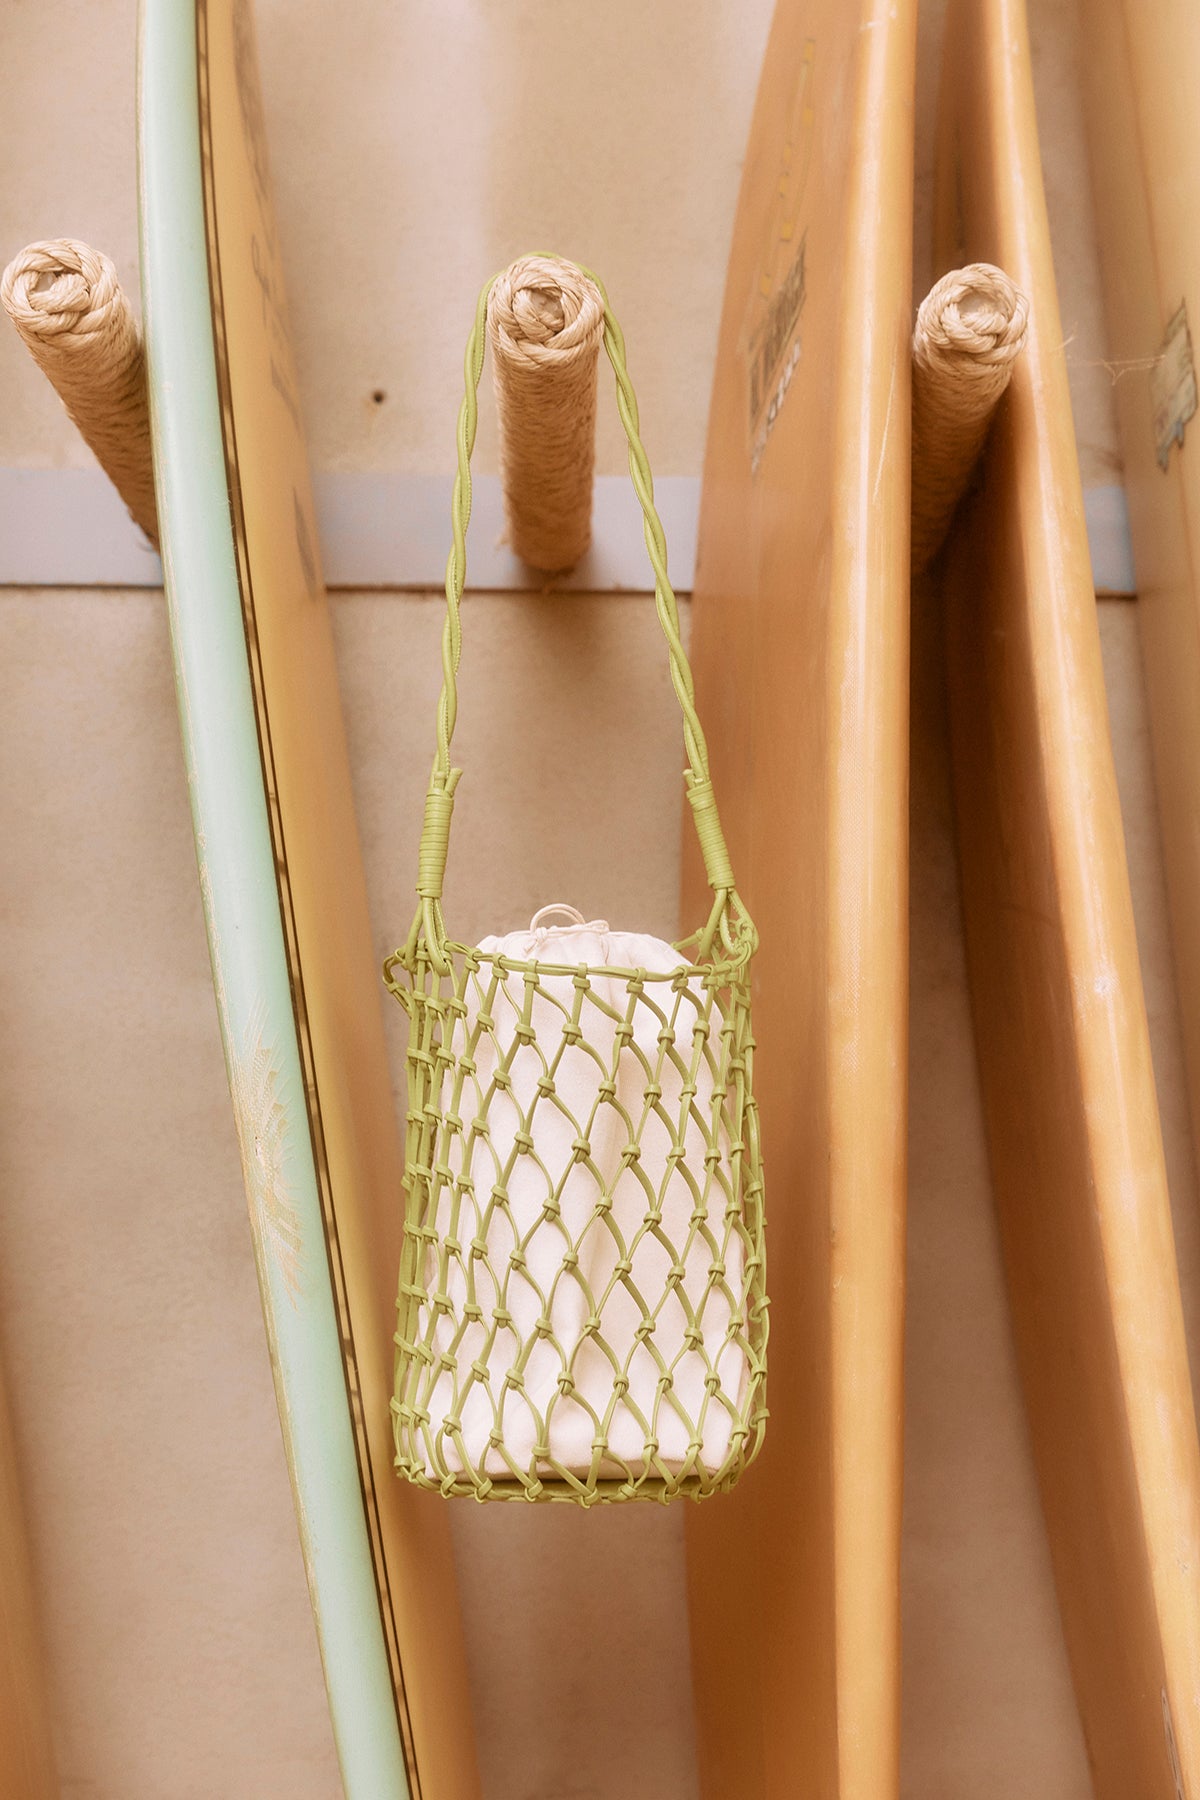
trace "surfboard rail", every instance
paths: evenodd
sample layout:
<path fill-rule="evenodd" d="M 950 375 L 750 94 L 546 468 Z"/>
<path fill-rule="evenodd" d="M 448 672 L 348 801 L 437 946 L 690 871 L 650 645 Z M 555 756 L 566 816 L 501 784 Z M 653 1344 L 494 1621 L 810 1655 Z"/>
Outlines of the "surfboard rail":
<path fill-rule="evenodd" d="M 51 1737 L 46 1682 L 24 1512 L 19 1487 L 13 1427 L 4 1383 L 0 1380 L 0 1800 L 58 1800 L 59 1790 Z"/>

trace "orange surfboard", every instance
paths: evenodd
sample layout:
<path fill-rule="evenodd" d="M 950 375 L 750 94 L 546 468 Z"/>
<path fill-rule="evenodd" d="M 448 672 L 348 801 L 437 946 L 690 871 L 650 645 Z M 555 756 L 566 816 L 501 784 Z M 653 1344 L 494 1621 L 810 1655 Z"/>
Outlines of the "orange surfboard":
<path fill-rule="evenodd" d="M 978 491 L 957 524 L 946 557 L 946 630 L 954 787 L 968 963 L 992 1174 L 1019 1363 L 1068 1654 L 1098 1800 L 1175 1800 L 1200 1793 L 1200 1592 L 1194 1564 L 1200 1533 L 1200 1468 L 1158 1113 L 1108 723 L 1098 630 L 1041 174 L 1023 0 L 956 0 L 948 19 L 943 83 L 937 232 L 940 269 L 979 259 L 1001 265 L 1030 299 L 1030 336 L 994 425 Z"/>
<path fill-rule="evenodd" d="M 779 0 L 762 74 L 730 257 L 706 455 L 693 612 L 692 658 L 723 821 L 762 945 L 756 969 L 754 1027 L 767 1185 L 768 1287 L 772 1299 L 767 1432 L 760 1459 L 730 1496 L 688 1517 L 689 1579 L 701 1793 L 745 1800 L 885 1800 L 898 1786 L 899 1559 L 906 1067 L 909 395 L 915 4 L 905 0 Z M 685 918 L 703 902 L 703 873 L 685 851 Z"/>

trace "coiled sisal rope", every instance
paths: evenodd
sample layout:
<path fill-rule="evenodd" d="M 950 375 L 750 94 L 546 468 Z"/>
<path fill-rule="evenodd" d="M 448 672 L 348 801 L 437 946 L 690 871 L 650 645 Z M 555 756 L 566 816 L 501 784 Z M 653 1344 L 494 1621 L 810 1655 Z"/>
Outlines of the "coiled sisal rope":
<path fill-rule="evenodd" d="M 574 265 L 546 256 L 527 256 L 513 263 L 494 283 L 488 305 L 488 334 L 502 443 L 503 484 L 511 545 L 523 560 L 543 572 L 567 571 L 577 563 L 590 544 L 598 354 L 604 331 L 604 303 L 595 285 Z"/>
<path fill-rule="evenodd" d="M 140 331 L 109 258 L 79 241 L 64 239 L 31 244 L 10 263 L 0 280 L 0 298 L 31 354 L 54 387 L 72 420 L 116 487 L 136 523 L 157 546 L 158 539 L 144 351 Z"/>
<path fill-rule="evenodd" d="M 923 570 L 939 549 L 983 447 L 992 417 L 1010 378 L 1013 361 L 1026 341 L 1028 302 L 1002 270 L 983 262 L 949 272 L 931 289 L 919 308 L 913 340 L 912 419 L 912 569 Z"/>

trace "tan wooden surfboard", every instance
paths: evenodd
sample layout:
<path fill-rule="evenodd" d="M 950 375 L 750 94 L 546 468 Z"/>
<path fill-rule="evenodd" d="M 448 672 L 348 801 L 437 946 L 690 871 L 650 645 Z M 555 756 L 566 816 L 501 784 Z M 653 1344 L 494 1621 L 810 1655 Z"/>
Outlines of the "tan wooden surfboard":
<path fill-rule="evenodd" d="M 992 1172 L 1018 1355 L 1065 1637 L 1098 1800 L 1175 1800 L 1200 1794 L 1200 1469 L 1156 1098 L 1108 723 L 1097 623 L 1041 174 L 1023 0 L 957 0 L 948 15 L 938 202 L 939 269 L 974 259 L 999 263 L 1030 298 L 1030 336 L 991 436 L 980 485 L 954 533 L 946 557 L 947 650 L 958 838 L 969 969 Z"/>
<path fill-rule="evenodd" d="M 1137 582 L 1139 627 L 1148 695 L 1191 1103 L 1193 1139 L 1200 1154 L 1200 484 L 1194 334 L 1200 326 L 1200 139 L 1196 124 L 1200 73 L 1200 11 L 1187 0 L 1156 0 L 1152 7 L 1129 0 L 1083 0 L 1081 21 L 1088 54 L 1081 59 L 1108 333 Z"/>
<path fill-rule="evenodd" d="M 42 1654 L 37 1623 L 22 1504 L 18 1484 L 14 1441 L 6 1396 L 0 1382 L 0 1800 L 56 1800 L 59 1793 L 52 1750 Z"/>
<path fill-rule="evenodd" d="M 699 701 L 731 853 L 762 943 L 754 980 L 756 1057 L 767 1175 L 768 1289 L 772 1296 L 767 1433 L 761 1457 L 730 1496 L 689 1516 L 689 1582 L 702 1794 L 749 1800 L 885 1800 L 897 1790 L 906 1025 L 909 396 L 915 5 L 905 0 L 780 0 L 764 62 L 730 258 L 704 476 L 691 646 Z M 694 856 L 685 866 L 685 918 L 702 906 L 703 875 Z"/>

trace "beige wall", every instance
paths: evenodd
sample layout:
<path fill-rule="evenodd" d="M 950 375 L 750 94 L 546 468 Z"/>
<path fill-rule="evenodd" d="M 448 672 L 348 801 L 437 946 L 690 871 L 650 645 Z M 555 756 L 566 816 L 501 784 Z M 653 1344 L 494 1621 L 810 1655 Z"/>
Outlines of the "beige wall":
<path fill-rule="evenodd" d="M 63 1794 L 84 1800 L 333 1800 L 338 1785 L 274 1412 L 204 946 L 161 597 L 152 593 L 0 592 L 0 896 L 5 935 L 0 977 L 0 1352 L 10 1381 L 48 1650 Z M 698 474 L 731 213 L 769 7 L 766 0 L 453 1 L 409 6 L 260 0 L 261 57 L 300 368 L 318 467 L 448 470 L 464 328 L 481 278 L 521 248 L 560 247 L 603 272 L 625 324 L 651 451 L 660 473 Z M 912 1208 L 905 1562 L 905 1793 L 914 1800 L 1076 1799 L 1088 1793 L 1013 1371 L 974 1086 L 937 692 L 918 655 L 914 771 Z M 468 607 L 461 724 L 465 782 L 447 900 L 464 935 L 508 927 L 551 897 L 668 935 L 675 924 L 680 753 L 648 600 L 474 598 Z M 488 1800 L 692 1800 L 695 1788 L 678 1513 L 650 1509 L 585 1516 L 462 1508 L 455 1515 Z M 0 16 L 0 261 L 30 237 L 74 232 L 106 246 L 134 285 L 133 0 L 40 0 Z M 339 655 L 379 951 L 405 926 L 436 676 L 437 596 L 338 595 Z M 1200 1256 L 1133 611 L 1108 603 L 1101 618 L 1194 1343 Z M 1034 0 L 1034 36 L 1085 478 L 1111 481 L 1116 464 L 1074 85 L 1070 0 Z M 9 333 L 0 332 L 0 465 L 66 466 L 88 459 Z M 938 5 L 923 22 L 918 268 L 925 266 Z M 530 1649 L 520 1660 L 496 1652 L 495 1623 L 517 1613 Z M 600 467 L 622 466 L 611 412 L 605 413 Z M 530 839 L 535 804 L 559 823 Z M 495 466 L 489 424 L 480 463 Z"/>

